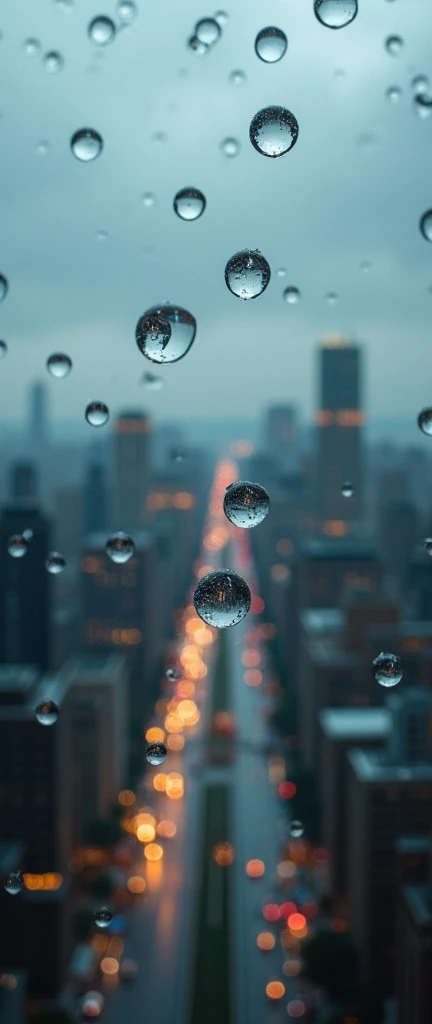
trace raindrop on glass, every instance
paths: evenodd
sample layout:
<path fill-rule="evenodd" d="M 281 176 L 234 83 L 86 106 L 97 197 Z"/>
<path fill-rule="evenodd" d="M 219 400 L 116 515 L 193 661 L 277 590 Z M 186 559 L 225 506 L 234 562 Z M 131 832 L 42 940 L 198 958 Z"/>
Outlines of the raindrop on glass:
<path fill-rule="evenodd" d="M 211 46 L 217 42 L 221 35 L 221 28 L 215 18 L 203 18 L 195 25 L 195 35 L 199 42 L 204 44 L 206 47 Z"/>
<path fill-rule="evenodd" d="M 33 530 L 32 530 L 28 528 L 24 530 L 22 534 L 23 538 L 27 541 L 31 540 L 33 537 Z"/>
<path fill-rule="evenodd" d="M 155 306 L 146 311 L 138 321 L 136 329 L 136 342 L 142 354 L 152 361 L 157 363 L 174 362 L 182 358 L 189 350 L 194 340 L 196 332 L 196 322 L 194 316 L 184 309 L 167 303 L 161 306 Z"/>
<path fill-rule="evenodd" d="M 287 275 L 287 271 L 285 267 L 281 267 L 276 271 L 276 275 L 281 278 L 285 277 Z"/>
<path fill-rule="evenodd" d="M 198 219 L 204 211 L 206 206 L 206 201 L 205 197 L 201 191 L 194 187 L 185 187 L 176 194 L 173 204 L 175 212 L 182 220 L 191 221 Z"/>
<path fill-rule="evenodd" d="M 232 137 L 226 137 L 220 144 L 220 148 L 225 157 L 231 158 L 236 157 L 240 151 L 241 146 L 239 141 Z"/>
<path fill-rule="evenodd" d="M 303 823 L 299 820 L 293 820 L 290 824 L 289 829 L 290 835 L 294 838 L 300 838 L 304 833 L 305 829 Z"/>
<path fill-rule="evenodd" d="M 53 353 L 48 359 L 46 365 L 49 373 L 56 378 L 63 378 L 68 376 L 72 368 L 72 361 L 68 355 L 64 353 Z"/>
<path fill-rule="evenodd" d="M 66 560 L 58 551 L 50 552 L 46 560 L 45 565 L 48 572 L 53 575 L 58 575 L 65 569 L 66 565 Z"/>
<path fill-rule="evenodd" d="M 372 268 L 372 264 L 371 262 L 367 260 L 362 260 L 359 265 L 359 269 L 363 272 L 367 272 L 371 270 Z"/>
<path fill-rule="evenodd" d="M 262 109 L 255 114 L 250 124 L 249 133 L 250 140 L 255 149 L 264 156 L 271 158 L 278 158 L 291 150 L 297 141 L 299 130 L 298 122 L 295 117 L 288 109 L 278 106 L 271 106 Z"/>
<path fill-rule="evenodd" d="M 223 506 L 224 512 L 229 521 L 238 527 L 249 529 L 255 527 L 265 519 L 270 509 L 270 501 L 268 493 L 261 485 L 247 481 L 240 481 L 231 485 L 227 490 L 224 497 Z"/>
<path fill-rule="evenodd" d="M 10 536 L 8 543 L 8 552 L 12 557 L 17 559 L 22 557 L 26 555 L 28 548 L 27 542 L 23 535 L 17 535 L 19 534 Z"/>
<path fill-rule="evenodd" d="M 70 12 L 74 4 L 74 0 L 55 0 L 56 5 L 57 9 L 58 9 L 64 12 Z"/>
<path fill-rule="evenodd" d="M 429 79 L 426 75 L 421 74 L 416 76 L 412 79 L 411 84 L 412 88 L 416 94 L 425 93 L 427 92 L 430 84 Z"/>
<path fill-rule="evenodd" d="M 171 450 L 171 457 L 174 462 L 178 463 L 183 462 L 185 457 L 184 453 L 181 449 L 177 449 L 175 448 Z"/>
<path fill-rule="evenodd" d="M 329 305 L 335 305 L 338 300 L 338 296 L 337 294 L 333 292 L 329 292 L 326 296 L 326 300 Z"/>
<path fill-rule="evenodd" d="M 194 35 L 188 41 L 187 46 L 195 55 L 202 56 L 208 52 L 209 48 L 206 44 L 202 42 Z"/>
<path fill-rule="evenodd" d="M 348 481 L 347 481 L 342 484 L 341 492 L 343 497 L 348 498 L 352 497 L 354 493 L 354 489 L 352 483 Z"/>
<path fill-rule="evenodd" d="M 122 23 L 128 24 L 136 17 L 138 10 L 136 3 L 132 0 L 118 0 L 116 7 L 116 13 Z"/>
<path fill-rule="evenodd" d="M 6 881 L 4 885 L 5 890 L 11 895 L 15 895 L 19 894 L 22 890 L 23 886 L 22 876 L 20 871 L 15 872 L 11 872 L 7 877 Z"/>
<path fill-rule="evenodd" d="M 427 407 L 420 411 L 417 421 L 419 427 L 423 433 L 429 436 L 432 436 L 432 407 Z"/>
<path fill-rule="evenodd" d="M 298 289 L 294 286 L 290 286 L 285 289 L 283 293 L 285 302 L 289 304 L 293 305 L 298 303 L 300 298 L 300 293 Z"/>
<path fill-rule="evenodd" d="M 120 531 L 118 531 L 110 536 L 107 541 L 105 547 L 106 553 L 110 560 L 117 564 L 124 564 L 130 560 L 135 553 L 135 545 L 131 537 Z"/>
<path fill-rule="evenodd" d="M 383 652 L 376 657 L 373 662 L 375 680 L 381 685 L 385 687 L 391 687 L 397 684 L 401 681 L 403 674 L 401 659 L 397 655 Z"/>
<path fill-rule="evenodd" d="M 395 57 L 399 56 L 404 44 L 403 40 L 400 36 L 396 35 L 388 36 L 385 42 L 385 48 L 388 54 Z"/>
<path fill-rule="evenodd" d="M 142 199 L 143 205 L 146 207 L 152 207 L 155 205 L 156 201 L 156 197 L 153 193 L 149 192 L 147 192 L 143 194 Z"/>
<path fill-rule="evenodd" d="M 31 38 L 26 39 L 23 45 L 25 52 L 28 56 L 36 56 L 40 52 L 41 48 L 41 44 L 39 40 L 35 38 L 31 37 Z"/>
<path fill-rule="evenodd" d="M 0 274 L 0 303 L 3 302 L 7 295 L 9 288 L 8 281 L 4 276 Z"/>
<path fill-rule="evenodd" d="M 165 674 L 167 679 L 172 682 L 174 682 L 180 679 L 181 677 L 181 672 L 178 670 L 174 668 L 170 668 L 168 669 L 167 669 Z"/>
<path fill-rule="evenodd" d="M 244 300 L 254 299 L 264 292 L 270 280 L 270 266 L 259 250 L 244 249 L 233 255 L 228 262 L 225 269 L 225 281 L 228 288 L 234 295 Z"/>
<path fill-rule="evenodd" d="M 153 742 L 148 744 L 146 751 L 146 761 L 153 766 L 159 766 L 165 761 L 167 754 L 167 750 L 164 744 L 160 742 Z"/>
<path fill-rule="evenodd" d="M 109 418 L 109 409 L 105 403 L 98 401 L 94 401 L 89 403 L 85 411 L 85 418 L 89 424 L 95 427 L 100 427 L 106 424 Z"/>
<path fill-rule="evenodd" d="M 152 141 L 158 145 L 164 145 L 167 141 L 168 137 L 166 133 L 161 131 L 159 131 L 152 134 Z"/>
<path fill-rule="evenodd" d="M 101 229 L 97 231 L 97 239 L 100 241 L 106 241 L 109 237 L 108 233 L 105 229 Z"/>
<path fill-rule="evenodd" d="M 218 24 L 221 28 L 225 27 L 229 20 L 229 16 L 227 12 L 223 10 L 219 10 L 215 12 L 214 17 Z"/>
<path fill-rule="evenodd" d="M 288 42 L 285 33 L 280 29 L 272 25 L 261 30 L 256 37 L 255 42 L 255 51 L 257 55 L 263 62 L 270 63 L 274 63 L 282 59 L 287 49 Z"/>
<path fill-rule="evenodd" d="M 0 340 L 0 360 L 3 359 L 7 355 L 8 349 L 7 343 L 3 340 Z"/>
<path fill-rule="evenodd" d="M 95 912 L 94 916 L 94 920 L 97 926 L 102 929 L 108 928 L 113 918 L 113 913 L 106 907 L 104 906 Z"/>
<path fill-rule="evenodd" d="M 143 376 L 142 380 L 148 390 L 153 391 L 158 391 L 162 389 L 165 383 L 165 381 L 160 377 L 151 373 L 145 372 Z"/>
<path fill-rule="evenodd" d="M 116 32 L 115 24 L 108 16 L 98 16 L 93 18 L 88 27 L 88 35 L 91 42 L 98 46 L 105 46 L 114 40 Z"/>
<path fill-rule="evenodd" d="M 423 543 L 423 547 L 424 547 L 428 554 L 432 556 L 432 538 L 425 538 L 422 543 Z"/>
<path fill-rule="evenodd" d="M 422 234 L 426 241 L 432 242 L 432 209 L 428 209 L 422 216 L 420 222 L 420 230 Z"/>
<path fill-rule="evenodd" d="M 432 112 L 432 95 L 424 93 L 419 93 L 414 96 L 413 103 L 414 111 L 418 118 L 422 120 L 429 118 Z"/>
<path fill-rule="evenodd" d="M 42 726 L 51 726 L 57 722 L 59 715 L 59 709 L 57 705 L 54 701 L 48 699 L 44 699 L 37 706 L 35 712 L 37 720 Z"/>
<path fill-rule="evenodd" d="M 71 148 L 74 155 L 80 162 L 88 162 L 97 158 L 100 154 L 103 148 L 103 140 L 99 133 L 95 130 L 90 128 L 84 128 L 75 132 L 71 139 Z"/>
<path fill-rule="evenodd" d="M 59 52 L 55 51 L 50 51 L 44 55 L 43 61 L 43 65 L 46 72 L 50 74 L 55 74 L 61 71 L 64 65 L 64 58 Z"/>
<path fill-rule="evenodd" d="M 351 23 L 355 18 L 358 12 L 358 4 L 357 0 L 315 0 L 314 5 L 314 11 L 317 18 L 323 25 L 331 29 L 340 29 Z"/>
<path fill-rule="evenodd" d="M 94 989 L 94 991 L 90 990 L 84 995 L 81 1007 L 82 1013 L 85 1018 L 94 1018 L 99 1016 L 104 1008 L 104 1000 L 102 994 Z"/>
<path fill-rule="evenodd" d="M 394 104 L 399 102 L 401 98 L 402 94 L 402 90 L 398 86 L 394 85 L 389 87 L 386 91 L 386 97 L 390 102 Z"/>
<path fill-rule="evenodd" d="M 50 148 L 50 143 L 46 140 L 41 140 L 36 146 L 36 153 L 40 156 L 45 156 L 49 150 Z"/>
<path fill-rule="evenodd" d="M 203 576 L 197 585 L 194 595 L 194 605 L 198 615 L 202 618 L 205 623 L 216 628 L 225 628 L 235 625 L 245 617 L 249 610 L 251 602 L 251 596 L 249 588 L 243 578 L 231 570 L 214 570 Z"/>
<path fill-rule="evenodd" d="M 237 87 L 245 84 L 247 80 L 247 77 L 245 72 L 236 68 L 235 70 L 231 71 L 228 78 L 229 83 Z"/>

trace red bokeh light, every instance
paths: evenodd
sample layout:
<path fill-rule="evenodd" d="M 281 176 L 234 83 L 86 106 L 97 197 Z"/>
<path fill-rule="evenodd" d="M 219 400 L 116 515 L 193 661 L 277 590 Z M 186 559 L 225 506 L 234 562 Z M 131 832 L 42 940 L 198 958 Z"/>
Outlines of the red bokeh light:
<path fill-rule="evenodd" d="M 279 795 L 284 799 L 291 799 L 297 794 L 297 789 L 296 784 L 288 780 L 281 783 L 278 788 Z"/>
<path fill-rule="evenodd" d="M 269 903 L 264 906 L 263 911 L 263 917 L 269 922 L 275 922 L 279 920 L 281 916 L 281 912 L 279 906 L 273 903 Z"/>
<path fill-rule="evenodd" d="M 287 919 L 293 914 L 297 914 L 297 906 L 294 902 L 290 901 L 285 901 L 280 906 L 280 912 L 281 916 Z"/>

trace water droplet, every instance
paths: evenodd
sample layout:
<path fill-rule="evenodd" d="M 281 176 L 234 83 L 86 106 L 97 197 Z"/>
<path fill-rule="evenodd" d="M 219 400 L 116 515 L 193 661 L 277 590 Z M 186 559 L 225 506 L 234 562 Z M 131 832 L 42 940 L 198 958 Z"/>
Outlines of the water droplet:
<path fill-rule="evenodd" d="M 287 271 L 285 267 L 281 267 L 276 271 L 276 275 L 281 278 L 285 277 L 287 275 Z"/>
<path fill-rule="evenodd" d="M 168 669 L 167 669 L 165 674 L 167 679 L 172 682 L 174 682 L 180 679 L 181 677 L 181 672 L 178 670 L 174 668 L 170 668 Z"/>
<path fill-rule="evenodd" d="M 161 131 L 159 131 L 152 134 L 152 141 L 158 145 L 162 145 L 166 143 L 168 138 L 166 133 Z"/>
<path fill-rule="evenodd" d="M 184 453 L 181 449 L 177 449 L 175 448 L 171 450 L 171 457 L 174 462 L 178 463 L 183 462 L 185 457 Z"/>
<path fill-rule="evenodd" d="M 47 360 L 46 366 L 51 375 L 56 378 L 64 378 L 70 374 L 72 367 L 72 361 L 68 355 L 64 353 L 52 353 Z"/>
<path fill-rule="evenodd" d="M 8 541 L 8 553 L 14 558 L 21 558 L 26 555 L 28 547 L 26 539 L 21 535 L 16 534 L 11 536 Z"/>
<path fill-rule="evenodd" d="M 156 197 L 153 193 L 149 192 L 145 192 L 142 197 L 142 201 L 144 206 L 149 208 L 154 206 L 156 202 Z"/>
<path fill-rule="evenodd" d="M 274 63 L 282 59 L 287 49 L 288 42 L 285 33 L 280 29 L 272 25 L 261 30 L 257 35 L 255 41 L 255 51 L 257 55 L 263 62 L 270 63 Z"/>
<path fill-rule="evenodd" d="M 421 429 L 423 433 L 429 436 L 432 436 L 432 407 L 427 407 L 422 410 L 419 414 L 417 420 L 419 428 Z"/>
<path fill-rule="evenodd" d="M 185 187 L 176 194 L 173 204 L 175 211 L 180 218 L 187 221 L 192 221 L 198 219 L 204 211 L 206 206 L 206 201 L 205 197 L 201 191 L 194 187 Z"/>
<path fill-rule="evenodd" d="M 234 295 L 244 300 L 253 299 L 264 292 L 270 280 L 270 266 L 262 254 L 257 250 L 244 249 L 233 255 L 227 263 L 225 270 L 225 281 L 228 288 Z"/>
<path fill-rule="evenodd" d="M 57 705 L 53 700 L 45 699 L 38 704 L 35 712 L 37 720 L 42 726 L 51 726 L 57 722 L 59 715 L 59 709 Z"/>
<path fill-rule="evenodd" d="M 291 304 L 298 304 L 300 297 L 300 291 L 294 286 L 290 286 L 285 289 L 283 294 L 286 303 Z"/>
<path fill-rule="evenodd" d="M 314 0 L 314 11 L 317 18 L 323 25 L 331 29 L 340 29 L 351 23 L 355 18 L 358 12 L 358 4 L 357 0 Z"/>
<path fill-rule="evenodd" d="M 117 564 L 124 564 L 130 560 L 135 554 L 135 545 L 131 537 L 120 531 L 118 531 L 110 536 L 107 541 L 105 547 L 106 553 L 110 560 Z"/>
<path fill-rule="evenodd" d="M 348 481 L 347 481 L 342 484 L 341 492 L 343 497 L 348 498 L 352 497 L 354 493 L 354 489 L 352 483 Z"/>
<path fill-rule="evenodd" d="M 113 918 L 113 913 L 106 907 L 104 906 L 95 912 L 94 916 L 94 920 L 97 926 L 102 929 L 107 928 L 111 922 Z"/>
<path fill-rule="evenodd" d="M 269 158 L 277 158 L 291 150 L 297 141 L 299 128 L 296 118 L 288 109 L 278 106 L 271 106 L 262 109 L 255 114 L 250 124 L 249 133 L 251 143 L 258 152 Z"/>
<path fill-rule="evenodd" d="M 386 91 L 386 97 L 390 102 L 394 104 L 399 102 L 401 98 L 402 94 L 402 90 L 398 86 L 394 85 L 389 87 Z"/>
<path fill-rule="evenodd" d="M 107 423 L 109 416 L 109 409 L 105 403 L 98 401 L 94 401 L 89 403 L 85 411 L 85 418 L 89 424 L 95 427 L 100 427 Z"/>
<path fill-rule="evenodd" d="M 148 390 L 153 391 L 158 391 L 162 389 L 166 382 L 160 377 L 151 373 L 145 372 L 143 376 L 142 380 Z"/>
<path fill-rule="evenodd" d="M 432 95 L 424 93 L 415 94 L 413 101 L 413 105 L 414 111 L 418 118 L 424 120 L 431 116 L 432 110 Z"/>
<path fill-rule="evenodd" d="M 236 69 L 230 72 L 228 80 L 231 85 L 238 86 L 244 85 L 246 83 L 247 79 L 246 73 L 243 70 Z"/>
<path fill-rule="evenodd" d="M 75 132 L 71 139 L 71 148 L 74 155 L 77 159 L 83 162 L 88 162 L 97 158 L 103 150 L 103 140 L 99 133 L 95 130 L 90 128 L 84 128 Z"/>
<path fill-rule="evenodd" d="M 118 0 L 116 7 L 116 11 L 119 18 L 124 24 L 128 24 L 136 17 L 138 10 L 136 3 L 132 0 Z"/>
<path fill-rule="evenodd" d="M 148 763 L 154 766 L 161 765 L 165 760 L 167 756 L 167 750 L 164 744 L 160 742 L 153 742 L 148 744 L 146 751 L 146 759 Z"/>
<path fill-rule="evenodd" d="M 81 1008 L 84 1018 L 90 1018 L 94 1019 L 100 1015 L 104 1007 L 104 1000 L 101 992 L 89 990 L 83 997 Z"/>
<path fill-rule="evenodd" d="M 385 48 L 388 54 L 395 57 L 399 56 L 404 44 L 403 40 L 400 36 L 396 35 L 388 36 L 385 42 Z"/>
<path fill-rule="evenodd" d="M 230 486 L 225 493 L 223 504 L 224 512 L 229 521 L 238 527 L 248 529 L 255 527 L 265 519 L 270 509 L 270 501 L 268 493 L 261 485 L 247 481 L 238 481 Z"/>
<path fill-rule="evenodd" d="M 373 661 L 375 680 L 381 685 L 385 687 L 391 687 L 399 683 L 403 676 L 403 672 L 401 660 L 398 656 L 390 653 L 381 653 Z"/>
<path fill-rule="evenodd" d="M 290 824 L 289 829 L 290 835 L 294 838 L 300 838 L 304 834 L 305 828 L 303 824 L 300 820 L 293 820 Z"/>
<path fill-rule="evenodd" d="M 46 140 L 41 140 L 36 146 L 36 153 L 40 156 L 45 156 L 48 152 L 50 148 L 50 143 Z"/>
<path fill-rule="evenodd" d="M 58 575 L 65 569 L 66 565 L 66 560 L 60 553 L 56 551 L 49 552 L 49 554 L 45 563 L 46 568 L 49 573 L 53 575 Z"/>
<path fill-rule="evenodd" d="M 8 876 L 4 885 L 5 890 L 12 895 L 16 895 L 22 891 L 23 885 L 21 873 L 20 870 L 16 872 L 11 872 Z"/>
<path fill-rule="evenodd" d="M 105 46 L 114 40 L 116 33 L 115 23 L 108 16 L 97 16 L 90 21 L 88 28 L 88 35 L 90 40 L 94 45 L 101 46 Z"/>
<path fill-rule="evenodd" d="M 74 4 L 74 0 L 55 0 L 56 8 L 66 13 L 70 13 L 72 8 Z"/>
<path fill-rule="evenodd" d="M 251 596 L 249 588 L 243 578 L 231 570 L 214 570 L 203 576 L 199 582 L 194 594 L 194 605 L 198 615 L 209 625 L 219 628 L 226 628 L 234 625 L 242 620 L 248 612 L 251 604 Z"/>
<path fill-rule="evenodd" d="M 203 18 L 196 23 L 195 30 L 195 37 L 202 43 L 208 47 L 214 45 L 219 39 L 221 35 L 221 28 L 215 18 Z"/>
<path fill-rule="evenodd" d="M 98 241 L 102 241 L 102 242 L 106 241 L 109 237 L 108 233 L 105 229 L 101 229 L 97 231 L 97 236 Z"/>
<path fill-rule="evenodd" d="M 412 79 L 411 84 L 412 88 L 417 95 L 423 93 L 427 92 L 430 84 L 429 79 L 426 75 L 421 74 L 416 76 Z"/>
<path fill-rule="evenodd" d="M 8 347 L 6 342 L 2 340 L 0 340 L 0 360 L 4 358 L 7 354 L 8 350 Z"/>
<path fill-rule="evenodd" d="M 232 158 L 237 156 L 240 151 L 241 146 L 239 141 L 232 137 L 226 137 L 220 144 L 220 148 L 223 154 L 227 157 Z"/>
<path fill-rule="evenodd" d="M 64 63 L 64 59 L 62 55 L 57 51 L 50 51 L 44 55 L 43 61 L 43 65 L 46 72 L 52 74 L 59 73 L 63 69 Z"/>
<path fill-rule="evenodd" d="M 428 209 L 422 216 L 420 222 L 420 230 L 422 234 L 426 241 L 432 242 L 432 209 Z"/>
<path fill-rule="evenodd" d="M 25 53 L 29 56 L 35 56 L 39 53 L 41 49 L 41 45 L 40 41 L 36 38 L 31 37 L 26 39 L 23 46 Z"/>
<path fill-rule="evenodd" d="M 23 538 L 27 541 L 31 540 L 33 537 L 33 530 L 28 528 L 24 530 L 22 534 Z"/>
<path fill-rule="evenodd" d="M 218 24 L 221 28 L 225 27 L 229 20 L 229 16 L 227 12 L 223 10 L 219 10 L 215 12 L 214 17 Z"/>
<path fill-rule="evenodd" d="M 202 56 L 208 52 L 209 48 L 206 44 L 201 41 L 194 35 L 188 41 L 188 47 L 195 55 Z"/>
<path fill-rule="evenodd" d="M 428 554 L 432 556 L 432 538 L 425 538 L 422 543 L 425 549 L 428 553 Z"/>
<path fill-rule="evenodd" d="M 337 293 L 331 292 L 330 292 L 326 294 L 326 300 L 329 306 L 330 305 L 334 305 L 338 302 L 338 297 Z"/>
<path fill-rule="evenodd" d="M 136 329 L 136 341 L 141 353 L 154 362 L 174 362 L 184 357 L 190 348 L 194 340 L 196 332 L 196 321 L 192 314 L 180 307 L 167 303 L 160 306 L 155 306 L 146 311 L 138 321 Z"/>
<path fill-rule="evenodd" d="M 372 263 L 367 260 L 363 260 L 359 265 L 359 269 L 363 272 L 367 272 L 371 270 L 372 268 Z"/>

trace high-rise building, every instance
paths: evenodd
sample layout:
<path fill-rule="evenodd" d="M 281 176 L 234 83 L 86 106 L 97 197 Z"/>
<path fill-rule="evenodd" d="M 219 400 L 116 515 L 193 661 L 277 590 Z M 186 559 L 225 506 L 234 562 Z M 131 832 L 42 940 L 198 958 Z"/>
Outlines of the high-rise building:
<path fill-rule="evenodd" d="M 0 520 L 0 662 L 32 664 L 42 669 L 48 668 L 50 661 L 49 595 L 50 591 L 50 576 L 46 569 L 45 564 L 49 549 L 49 524 L 36 507 L 27 507 L 25 502 L 2 509 Z M 22 534 L 26 529 L 32 532 L 25 557 L 13 558 L 8 551 L 8 539 L 15 534 Z"/>
<path fill-rule="evenodd" d="M 105 468 L 102 463 L 91 463 L 87 468 L 84 484 L 84 529 L 85 535 L 92 534 L 105 529 L 107 525 L 107 496 L 106 475 Z"/>
<path fill-rule="evenodd" d="M 150 464 L 150 437 L 152 430 L 151 420 L 141 411 L 132 410 L 121 414 L 114 423 L 114 519 L 112 525 L 115 529 L 134 532 L 141 527 L 146 517 L 146 502 L 149 484 Z"/>
<path fill-rule="evenodd" d="M 281 405 L 268 408 L 266 419 L 266 434 L 265 438 L 267 451 L 277 465 L 286 470 L 292 470 L 295 465 L 296 413 L 295 407 L 291 405 Z"/>
<path fill-rule="evenodd" d="M 47 395 L 45 386 L 40 382 L 35 382 L 32 386 L 29 395 L 29 421 L 28 425 L 29 437 L 31 444 L 35 449 L 40 450 L 48 439 L 48 424 L 47 401 Z"/>
<path fill-rule="evenodd" d="M 395 974 L 397 1001 L 397 1024 L 429 1024 L 432 1019 L 432 878 L 427 878 L 419 882 L 412 882 L 403 886 L 399 893 L 397 915 L 396 944 L 396 970 Z M 432 844 L 429 843 L 429 870 L 432 874 Z"/>
<path fill-rule="evenodd" d="M 362 440 L 362 428 L 365 419 L 362 407 L 361 384 L 361 349 L 342 338 L 332 338 L 324 342 L 319 351 L 320 379 L 320 405 L 316 418 L 318 433 L 318 485 L 317 508 L 322 531 L 329 536 L 345 536 L 352 524 L 361 522 L 363 515 Z M 343 482 L 350 482 L 354 489 L 352 497 L 344 497 L 342 493 Z"/>
<path fill-rule="evenodd" d="M 38 487 L 37 468 L 33 462 L 15 462 L 10 469 L 10 491 L 12 502 L 24 507 L 31 507 L 37 505 L 38 499 Z"/>

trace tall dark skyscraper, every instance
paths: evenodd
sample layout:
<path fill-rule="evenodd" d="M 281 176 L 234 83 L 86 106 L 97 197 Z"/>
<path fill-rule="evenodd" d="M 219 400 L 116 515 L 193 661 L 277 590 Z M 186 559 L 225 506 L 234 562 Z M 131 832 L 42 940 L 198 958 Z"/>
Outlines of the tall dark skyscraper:
<path fill-rule="evenodd" d="M 107 493 L 105 467 L 99 463 L 92 463 L 87 468 L 84 486 L 84 530 L 86 535 L 104 530 L 107 525 Z"/>
<path fill-rule="evenodd" d="M 323 532 L 330 536 L 343 536 L 349 532 L 350 524 L 358 523 L 362 519 L 363 505 L 362 457 L 362 427 L 365 419 L 361 404 L 361 349 L 342 338 L 332 338 L 323 343 L 319 351 L 320 379 L 320 405 L 316 418 L 318 433 L 318 493 L 317 508 Z M 345 481 L 351 482 L 354 488 L 353 497 L 343 497 L 342 486 Z"/>
<path fill-rule="evenodd" d="M 44 386 L 41 382 L 37 382 L 32 385 L 29 396 L 29 432 L 31 441 L 34 448 L 39 449 L 47 442 L 48 434 L 47 394 Z"/>
<path fill-rule="evenodd" d="M 114 425 L 114 441 L 115 451 L 114 478 L 115 492 L 114 511 L 115 519 L 112 524 L 116 530 L 133 531 L 139 529 L 146 517 L 146 503 L 149 483 L 150 463 L 150 437 L 152 426 L 150 419 L 140 411 L 132 410 L 120 415 Z"/>

